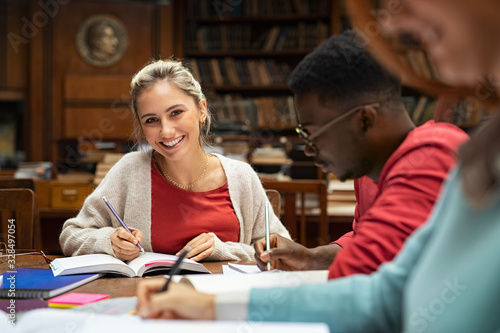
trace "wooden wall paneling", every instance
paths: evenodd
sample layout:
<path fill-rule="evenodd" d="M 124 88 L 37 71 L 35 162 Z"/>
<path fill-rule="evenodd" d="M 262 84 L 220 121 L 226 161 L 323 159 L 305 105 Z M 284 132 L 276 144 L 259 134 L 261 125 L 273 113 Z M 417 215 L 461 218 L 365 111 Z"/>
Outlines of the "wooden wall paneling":
<path fill-rule="evenodd" d="M 130 76 L 126 75 L 68 75 L 64 81 L 64 100 L 65 104 L 64 111 L 63 137 L 67 139 L 87 140 L 87 141 L 111 139 L 119 139 L 128 140 L 132 131 L 132 114 L 128 107 L 130 103 L 128 94 L 123 93 L 129 90 Z"/>
<path fill-rule="evenodd" d="M 176 0 L 174 4 L 174 10 L 175 14 L 173 35 L 175 36 L 174 43 L 174 56 L 181 59 L 184 55 L 183 47 L 184 39 L 184 24 L 183 19 L 184 21 L 186 15 L 184 5 L 185 5 L 184 1 Z"/>
<path fill-rule="evenodd" d="M 155 5 L 148 3 L 110 2 L 84 1 L 78 2 L 73 1 L 61 7 L 60 14 L 54 19 L 53 42 L 53 69 L 52 93 L 53 136 L 55 141 L 80 138 L 91 140 L 97 140 L 102 138 L 128 138 L 131 130 L 130 118 L 124 119 L 124 107 L 128 98 L 129 85 L 132 75 L 146 64 L 152 56 L 153 45 L 153 35 L 152 31 Z M 88 63 L 80 57 L 76 47 L 75 37 L 79 27 L 87 18 L 98 14 L 110 15 L 121 21 L 127 30 L 129 45 L 122 59 L 108 67 L 98 67 Z M 117 130 L 110 133 L 104 133 L 101 126 L 111 119 L 112 125 L 104 125 L 107 130 L 111 127 Z M 82 78 L 81 82 L 73 81 L 78 77 Z M 117 84 L 109 83 L 115 79 Z M 54 158 L 61 159 L 62 155 Z"/>
<path fill-rule="evenodd" d="M 67 107 L 65 110 L 64 137 L 68 139 L 73 139 L 93 141 L 104 140 L 110 140 L 121 139 L 126 140 L 131 137 L 132 129 L 132 124 L 130 120 L 130 111 L 128 108 L 90 107 Z"/>
<path fill-rule="evenodd" d="M 50 121 L 50 111 L 46 104 L 50 101 L 47 91 L 48 91 L 47 76 L 49 54 L 46 54 L 46 49 L 45 45 L 49 43 L 47 35 L 50 30 L 52 20 L 48 20 L 45 24 L 39 24 L 31 34 L 26 34 L 29 40 L 28 55 L 28 90 L 27 99 L 28 119 L 29 129 L 28 134 L 27 159 L 30 161 L 40 161 L 48 159 L 50 150 L 49 137 L 49 133 L 47 126 Z M 33 18 L 44 13 L 39 3 L 35 0 L 30 0 L 29 7 L 26 23 L 26 29 L 28 29 L 29 24 L 33 24 Z"/>
<path fill-rule="evenodd" d="M 113 100 L 118 99 L 123 99 L 128 100 L 129 96 L 128 92 L 130 85 L 131 75 L 100 75 L 70 74 L 65 77 L 63 85 L 65 103 L 70 103 L 90 101 L 102 101 L 112 106 Z"/>
<path fill-rule="evenodd" d="M 342 32 L 342 25 L 340 11 L 341 13 L 342 7 L 341 0 L 332 0 L 331 5 L 331 10 L 330 17 L 332 17 L 331 23 L 330 30 L 331 35 L 336 34 L 338 34 Z"/>
<path fill-rule="evenodd" d="M 29 41 L 28 36 L 23 31 L 25 25 L 25 21 L 28 10 L 28 3 L 25 1 L 15 1 L 17 2 L 8 1 L 6 4 L 6 17 L 7 29 L 6 34 L 7 44 L 4 51 L 0 51 L 5 53 L 5 76 L 5 88 L 20 91 L 24 94 L 27 86 L 28 45 Z"/>
<path fill-rule="evenodd" d="M 174 40 L 175 36 L 173 32 L 174 32 L 174 5 L 171 1 L 169 4 L 160 4 L 157 11 L 159 18 L 157 21 L 158 22 L 155 30 L 159 31 L 158 32 L 158 36 L 159 40 L 156 42 L 159 46 L 159 59 L 165 59 L 171 57 L 174 53 Z"/>
<path fill-rule="evenodd" d="M 7 85 L 7 60 L 6 62 L 8 44 L 7 33 L 8 29 L 7 24 L 7 10 L 8 6 L 6 2 L 0 2 L 0 68 L 2 69 L 0 72 L 0 91 L 4 89 Z"/>

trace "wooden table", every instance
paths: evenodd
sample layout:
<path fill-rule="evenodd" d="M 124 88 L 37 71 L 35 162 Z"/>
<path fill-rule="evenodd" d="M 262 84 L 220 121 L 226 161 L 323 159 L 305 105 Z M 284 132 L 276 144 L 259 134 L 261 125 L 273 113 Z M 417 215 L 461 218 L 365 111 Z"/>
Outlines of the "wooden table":
<path fill-rule="evenodd" d="M 109 294 L 111 298 L 116 297 L 122 297 L 135 296 L 136 287 L 142 278 L 116 277 L 103 277 L 72 290 L 71 292 L 94 293 L 98 293 Z M 16 257 L 16 268 L 41 268 L 46 269 L 50 266 L 46 263 L 41 255 L 25 255 Z M 222 266 L 228 263 L 228 261 L 222 261 L 220 262 L 202 262 L 203 265 L 210 271 L 215 274 L 222 273 Z M 6 262 L 0 262 L 0 274 L 10 270 L 11 270 Z M 256 264 L 251 262 L 233 261 L 242 264 Z M 59 256 L 47 256 L 51 259 L 57 258 Z"/>

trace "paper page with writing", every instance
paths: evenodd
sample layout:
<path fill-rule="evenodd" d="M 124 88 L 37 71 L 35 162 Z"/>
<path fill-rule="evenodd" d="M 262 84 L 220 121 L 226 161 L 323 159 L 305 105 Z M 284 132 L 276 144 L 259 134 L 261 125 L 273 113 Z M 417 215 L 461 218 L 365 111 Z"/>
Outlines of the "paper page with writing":
<path fill-rule="evenodd" d="M 76 307 L 75 307 L 70 310 L 78 311 L 82 311 L 86 312 L 104 314 L 115 315 L 130 314 L 135 313 L 137 302 L 137 296 L 132 296 L 130 297 L 118 297 L 112 298 L 97 302 Z"/>
<path fill-rule="evenodd" d="M 57 258 L 50 264 L 55 276 L 62 275 L 68 275 L 95 272 L 104 273 L 110 273 L 119 274 L 131 277 L 138 276 L 142 276 L 146 273 L 150 273 L 155 271 L 168 269 L 173 266 L 178 256 L 149 252 L 144 253 L 146 254 L 141 254 L 136 258 L 130 261 L 124 262 L 117 258 L 106 254 L 93 254 L 62 258 Z M 204 273 L 211 273 L 203 265 L 190 259 L 185 258 L 181 265 L 181 269 L 188 271 Z"/>
<path fill-rule="evenodd" d="M 232 274 L 236 271 L 236 274 L 250 274 L 261 273 L 261 271 L 258 267 L 257 265 L 246 265 L 242 264 L 228 263 L 228 265 L 225 265 L 223 267 L 223 274 Z M 225 266 L 227 266 L 227 268 L 224 267 Z"/>
<path fill-rule="evenodd" d="M 323 283 L 327 282 L 328 270 L 318 270 L 316 271 L 297 271 L 293 272 L 281 271 L 271 271 L 252 274 L 228 275 L 219 274 L 203 275 L 177 276 L 172 277 L 175 282 L 184 282 L 189 283 L 197 290 L 204 293 L 217 294 L 228 292 L 235 292 L 246 291 L 255 288 L 288 287 L 297 286 L 303 284 Z"/>
<path fill-rule="evenodd" d="M 329 333 L 328 327 L 322 323 L 288 323 L 266 322 L 224 321 L 194 321 L 172 320 L 144 320 L 134 315 L 109 315 L 76 311 L 69 309 L 38 309 L 23 314 L 15 324 L 15 332 L 64 332 L 71 328 L 77 328 L 79 333 L 112 332 L 143 332 L 154 333 L 158 332 L 209 333 L 229 333 L 238 332 L 271 333 L 283 332 L 292 333 Z M 7 315 L 0 313 L 0 332 L 10 332 L 12 326 L 8 321 Z"/>

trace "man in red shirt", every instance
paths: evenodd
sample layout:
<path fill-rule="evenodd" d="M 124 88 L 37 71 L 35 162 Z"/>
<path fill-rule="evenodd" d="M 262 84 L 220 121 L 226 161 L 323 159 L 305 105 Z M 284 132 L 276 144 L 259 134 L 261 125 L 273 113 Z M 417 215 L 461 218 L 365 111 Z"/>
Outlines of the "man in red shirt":
<path fill-rule="evenodd" d="M 455 165 L 458 147 L 468 139 L 467 134 L 454 125 L 430 121 L 416 128 L 400 99 L 401 83 L 374 61 L 353 32 L 346 32 L 330 38 L 302 60 L 292 74 L 289 84 L 294 96 L 300 124 L 296 130 L 306 143 L 306 155 L 315 157 L 315 163 L 326 172 L 332 172 L 339 180 L 354 179 L 357 202 L 353 230 L 330 245 L 321 246 L 311 249 L 277 235 L 271 235 L 271 250 L 265 251 L 265 239 L 255 243 L 255 258 L 260 268 L 265 270 L 267 261 L 271 261 L 272 268 L 287 270 L 330 269 L 330 279 L 358 273 L 369 274 L 377 269 L 380 264 L 391 260 L 399 251 L 407 237 L 426 221 L 438 197 L 442 183 L 446 179 L 449 169 Z"/>

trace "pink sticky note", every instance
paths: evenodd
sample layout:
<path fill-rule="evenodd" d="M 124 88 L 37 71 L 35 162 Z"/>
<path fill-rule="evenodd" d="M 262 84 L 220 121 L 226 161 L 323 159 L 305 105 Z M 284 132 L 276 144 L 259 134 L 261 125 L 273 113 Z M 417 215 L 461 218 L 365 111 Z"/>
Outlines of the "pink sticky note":
<path fill-rule="evenodd" d="M 58 304 L 62 306 L 66 305 L 66 306 L 70 307 L 71 306 L 75 306 L 87 304 L 95 302 L 109 298 L 109 295 L 105 294 L 82 293 L 72 292 L 73 293 L 66 294 L 59 296 L 53 298 L 49 300 L 49 306 L 52 304 Z"/>
<path fill-rule="evenodd" d="M 146 264 L 145 263 L 145 268 L 146 267 L 157 264 L 173 264 L 171 265 L 175 264 L 175 262 L 170 260 L 154 260 L 156 261 L 152 261 Z"/>

